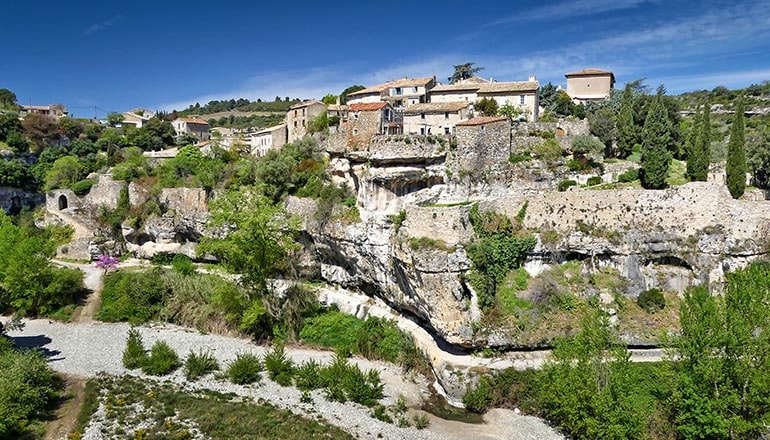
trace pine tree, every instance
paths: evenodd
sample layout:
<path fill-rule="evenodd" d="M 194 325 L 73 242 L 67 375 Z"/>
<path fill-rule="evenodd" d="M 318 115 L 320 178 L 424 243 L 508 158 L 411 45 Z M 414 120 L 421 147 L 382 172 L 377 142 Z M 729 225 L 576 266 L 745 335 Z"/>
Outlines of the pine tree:
<path fill-rule="evenodd" d="M 617 154 L 619 158 L 626 158 L 632 154 L 633 148 L 637 141 L 636 127 L 634 123 L 633 110 L 633 98 L 630 84 L 626 84 L 621 100 L 621 104 L 619 114 L 617 125 Z"/>
<path fill-rule="evenodd" d="M 663 97 L 663 89 L 659 88 L 651 109 L 644 123 L 641 162 L 641 181 L 644 188 L 651 189 L 660 189 L 665 188 L 671 157 L 667 147 L 670 139 L 669 121 L 667 111 L 662 101 Z"/>
<path fill-rule="evenodd" d="M 700 134 L 702 114 L 702 107 L 697 105 L 695 114 L 691 125 L 689 129 L 685 143 L 686 155 L 686 175 L 690 181 L 698 180 L 694 178 L 699 162 L 700 150 L 696 149 L 697 138 Z"/>
<path fill-rule="evenodd" d="M 693 171 L 690 177 L 692 181 L 707 181 L 710 161 L 711 127 L 710 120 L 710 109 L 711 105 L 708 99 L 704 105 L 703 111 L 699 123 L 699 127 L 695 142 L 693 149 L 695 154 L 694 161 L 695 161 Z"/>
<path fill-rule="evenodd" d="M 726 169 L 726 180 L 728 188 L 733 198 L 737 199 L 741 197 L 745 190 L 745 177 L 747 169 L 746 158 L 744 147 L 745 143 L 744 130 L 744 110 L 743 99 L 741 96 L 735 106 L 735 112 L 728 147 L 728 155 Z"/>

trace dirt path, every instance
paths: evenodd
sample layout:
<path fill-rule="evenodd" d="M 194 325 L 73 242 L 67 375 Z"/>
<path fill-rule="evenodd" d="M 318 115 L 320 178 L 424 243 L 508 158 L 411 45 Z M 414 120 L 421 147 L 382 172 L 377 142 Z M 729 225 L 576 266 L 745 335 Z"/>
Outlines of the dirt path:
<path fill-rule="evenodd" d="M 93 318 L 98 310 L 100 305 L 104 273 L 103 269 L 97 268 L 94 263 L 85 264 L 68 262 L 60 260 L 51 260 L 54 264 L 65 267 L 77 269 L 81 270 L 84 274 L 84 281 L 85 287 L 91 291 L 86 300 L 84 305 L 75 310 L 73 317 L 73 322 L 82 323 L 93 322 Z"/>
<path fill-rule="evenodd" d="M 77 422 L 77 418 L 85 396 L 85 379 L 77 376 L 62 374 L 65 384 L 62 401 L 55 414 L 55 419 L 48 423 L 45 435 L 43 440 L 58 440 L 62 439 L 75 430 Z"/>

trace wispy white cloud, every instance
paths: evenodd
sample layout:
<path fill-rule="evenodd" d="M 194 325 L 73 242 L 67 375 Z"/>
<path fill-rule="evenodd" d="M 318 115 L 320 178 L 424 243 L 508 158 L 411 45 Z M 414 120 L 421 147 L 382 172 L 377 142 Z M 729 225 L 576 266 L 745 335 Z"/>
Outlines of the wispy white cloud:
<path fill-rule="evenodd" d="M 770 68 L 763 69 L 751 69 L 745 70 L 723 71 L 708 74 L 694 75 L 685 75 L 669 76 L 665 78 L 661 78 L 669 90 L 686 91 L 710 89 L 720 85 L 730 88 L 734 88 L 745 87 L 751 84 L 755 84 L 770 80 Z M 657 79 L 653 77 L 653 81 Z"/>
<path fill-rule="evenodd" d="M 83 36 L 89 36 L 102 30 L 109 28 L 122 19 L 122 16 L 118 16 L 111 19 L 96 23 L 93 24 L 89 27 L 83 31 Z"/>
<path fill-rule="evenodd" d="M 485 26 L 492 26 L 529 21 L 555 20 L 572 17 L 579 17 L 609 12 L 634 8 L 645 3 L 653 3 L 657 0 L 575 0 L 571 1 L 565 1 L 522 11 L 493 21 L 486 24 Z"/>

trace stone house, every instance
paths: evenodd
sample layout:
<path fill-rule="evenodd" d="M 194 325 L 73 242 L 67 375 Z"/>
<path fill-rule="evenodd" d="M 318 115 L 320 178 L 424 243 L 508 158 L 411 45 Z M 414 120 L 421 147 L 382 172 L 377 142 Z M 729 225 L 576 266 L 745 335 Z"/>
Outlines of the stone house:
<path fill-rule="evenodd" d="M 450 167 L 459 170 L 482 170 L 505 161 L 509 158 L 511 151 L 511 121 L 506 117 L 492 116 L 494 117 L 478 117 L 457 123 L 455 135 L 457 140 L 457 149 L 454 162 Z"/>
<path fill-rule="evenodd" d="M 403 129 L 403 122 L 400 118 L 400 114 L 395 111 L 390 103 L 383 101 L 371 103 L 358 103 L 349 105 L 347 140 L 348 145 L 364 145 L 370 141 L 372 137 L 377 135 L 394 134 L 401 134 Z"/>
<path fill-rule="evenodd" d="M 372 103 L 382 101 L 388 101 L 394 109 L 399 110 L 414 104 L 428 102 L 428 92 L 436 85 L 436 81 L 435 77 L 430 77 L 413 79 L 405 78 L 377 85 L 352 93 L 348 94 L 348 104 Z"/>
<path fill-rule="evenodd" d="M 65 106 L 58 104 L 52 104 L 47 106 L 31 105 L 20 105 L 19 114 L 20 117 L 23 118 L 30 114 L 37 114 L 47 116 L 51 116 L 57 118 L 61 118 L 67 116 L 68 112 Z"/>
<path fill-rule="evenodd" d="M 537 121 L 539 116 L 539 83 L 533 75 L 528 81 L 502 82 L 488 81 L 481 78 L 475 77 L 452 84 L 435 86 L 430 92 L 430 102 L 436 103 L 441 102 L 451 102 L 464 101 L 473 104 L 480 99 L 487 98 L 494 99 L 500 107 L 509 104 L 523 111 L 528 121 Z"/>
<path fill-rule="evenodd" d="M 171 122 L 177 137 L 181 137 L 187 134 L 192 134 L 200 141 L 205 141 L 210 139 L 209 125 L 206 121 L 195 118 L 178 118 Z"/>
<path fill-rule="evenodd" d="M 287 113 L 285 122 L 287 129 L 287 142 L 291 143 L 301 139 L 307 134 L 309 124 L 317 117 L 327 111 L 326 105 L 319 101 L 315 100 L 311 100 L 296 104 L 290 107 Z"/>
<path fill-rule="evenodd" d="M 577 104 L 595 101 L 602 101 L 609 97 L 610 93 L 614 86 L 615 80 L 613 72 L 606 70 L 592 68 L 588 68 L 582 70 L 565 74 L 567 81 L 567 93 L 572 99 Z"/>
<path fill-rule="evenodd" d="M 279 149 L 286 144 L 287 138 L 287 130 L 285 122 L 281 124 L 258 131 L 250 134 L 250 142 L 251 154 L 256 157 L 261 157 L 265 155 L 272 149 Z"/>
<path fill-rule="evenodd" d="M 404 113 L 403 122 L 404 126 L 403 133 L 408 134 L 433 135 L 449 135 L 454 134 L 456 124 L 469 117 L 469 103 L 465 101 L 457 102 L 419 103 L 407 107 Z"/>

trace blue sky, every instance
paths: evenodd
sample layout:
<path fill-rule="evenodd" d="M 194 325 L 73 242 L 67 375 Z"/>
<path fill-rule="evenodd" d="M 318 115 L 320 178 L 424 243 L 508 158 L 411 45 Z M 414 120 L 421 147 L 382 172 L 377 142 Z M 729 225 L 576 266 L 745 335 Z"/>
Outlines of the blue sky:
<path fill-rule="evenodd" d="M 766 0 L 729 1 L 631 0 L 497 1 L 345 1 L 193 1 L 115 2 L 101 1 L 0 0 L 4 42 L 0 62 L 0 87 L 14 90 L 21 103 L 44 104 L 62 102 L 77 116 L 94 116 L 93 106 L 109 111 L 123 111 L 140 106 L 156 109 L 181 109 L 192 103 L 240 97 L 274 99 L 275 95 L 317 99 L 328 93 L 338 93 L 351 84 L 371 85 L 404 76 L 417 77 L 436 75 L 443 82 L 451 74 L 453 65 L 472 61 L 486 68 L 480 75 L 501 80 L 526 80 L 532 73 L 543 83 L 565 84 L 564 73 L 586 67 L 613 69 L 619 84 L 644 77 L 653 88 L 663 82 L 671 94 L 723 85 L 736 88 L 770 79 L 770 3 Z"/>

